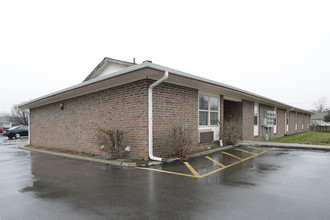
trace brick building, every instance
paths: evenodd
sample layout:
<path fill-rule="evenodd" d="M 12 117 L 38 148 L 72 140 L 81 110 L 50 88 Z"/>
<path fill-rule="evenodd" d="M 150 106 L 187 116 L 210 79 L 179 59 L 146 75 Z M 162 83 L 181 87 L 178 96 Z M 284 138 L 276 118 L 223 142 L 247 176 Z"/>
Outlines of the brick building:
<path fill-rule="evenodd" d="M 103 60 L 82 83 L 41 97 L 22 104 L 20 109 L 30 109 L 30 134 L 29 141 L 31 145 L 65 149 L 96 154 L 100 154 L 100 150 L 96 143 L 96 132 L 98 128 L 108 125 L 124 130 L 125 143 L 131 147 L 129 158 L 158 159 L 166 152 L 167 145 L 165 136 L 174 125 L 183 125 L 191 128 L 193 143 L 197 148 L 201 143 L 221 140 L 221 132 L 225 123 L 235 123 L 239 125 L 241 140 L 264 140 L 291 134 L 308 131 L 311 113 L 265 97 L 227 85 L 189 74 L 145 61 L 141 65 L 107 58 Z"/>

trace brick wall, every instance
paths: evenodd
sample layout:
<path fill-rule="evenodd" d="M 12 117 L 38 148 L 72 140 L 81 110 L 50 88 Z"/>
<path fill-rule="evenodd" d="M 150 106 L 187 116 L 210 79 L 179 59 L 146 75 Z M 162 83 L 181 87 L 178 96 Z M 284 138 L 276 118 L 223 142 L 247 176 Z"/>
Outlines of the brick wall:
<path fill-rule="evenodd" d="M 254 102 L 246 101 L 247 100 L 242 100 L 242 140 L 254 140 L 254 136 L 253 132 L 254 126 Z"/>
<path fill-rule="evenodd" d="M 167 138 L 168 138 L 169 130 L 174 126 L 183 125 L 191 130 L 191 135 L 194 145 L 197 146 L 198 144 L 198 90 L 181 86 L 171 84 L 167 83 L 162 83 L 153 89 L 153 120 L 154 124 L 153 128 L 154 140 L 154 154 L 158 156 L 164 156 L 169 149 Z M 155 82 L 150 80 L 149 83 Z"/>
<path fill-rule="evenodd" d="M 283 137 L 285 134 L 285 110 L 283 109 L 277 108 L 277 130 L 276 134 L 274 134 L 273 138 Z"/>
<path fill-rule="evenodd" d="M 147 159 L 148 147 L 148 125 L 147 100 L 148 96 L 147 91 L 148 85 L 147 80 L 143 80 L 78 97 L 36 108 L 31 109 L 31 145 L 43 146 L 61 149 L 66 149 L 90 153 L 99 154 L 100 150 L 96 143 L 96 132 L 98 128 L 106 125 L 110 125 L 125 130 L 124 137 L 127 145 L 131 146 L 131 151 L 128 157 Z M 60 110 L 60 103 L 64 103 L 64 109 Z"/>
<path fill-rule="evenodd" d="M 125 131 L 124 136 L 125 144 L 132 147 L 128 157 L 148 159 L 148 87 L 154 80 L 141 80 L 139 81 L 78 97 L 32 109 L 31 110 L 31 144 L 35 145 L 98 154 L 102 153 L 96 143 L 96 133 L 98 128 L 107 125 L 119 128 Z M 183 125 L 191 129 L 191 135 L 194 145 L 198 146 L 198 90 L 167 83 L 162 83 L 153 90 L 153 113 L 154 125 L 153 129 L 154 139 L 154 154 L 161 157 L 167 152 L 168 144 L 166 140 L 169 130 L 175 125 Z M 242 140 L 264 140 L 265 129 L 261 127 L 261 120 L 266 109 L 273 110 L 273 107 L 259 104 L 259 136 L 253 136 L 254 102 L 244 100 L 240 103 L 225 102 L 220 95 L 221 109 L 221 123 L 226 119 L 236 119 L 242 123 Z M 310 116 L 298 114 L 298 131 L 295 130 L 295 112 L 290 112 L 290 128 L 289 133 L 295 133 L 309 130 Z M 273 137 L 280 137 L 284 135 L 285 127 L 285 110 L 278 109 L 277 132 Z M 60 103 L 64 103 L 64 109 L 60 110 Z M 301 129 L 301 122 L 304 122 L 304 129 Z"/>
<path fill-rule="evenodd" d="M 242 116 L 243 120 L 242 127 L 242 140 L 252 140 L 257 141 L 265 139 L 266 129 L 261 126 L 261 121 L 264 116 L 264 110 L 274 110 L 274 107 L 261 104 L 259 104 L 259 136 L 253 136 L 254 124 L 253 120 L 254 112 L 254 102 L 244 100 L 242 101 L 243 109 Z M 298 113 L 298 128 L 299 129 L 295 130 L 296 118 L 296 112 L 290 112 L 289 125 L 289 130 L 286 134 L 292 134 L 296 133 L 309 131 L 310 116 L 305 114 Z M 274 138 L 281 137 L 285 135 L 285 114 L 286 110 L 278 108 L 277 111 L 277 131 L 274 135 L 274 131 L 272 127 L 272 137 Z M 302 123 L 303 119 L 302 118 L 304 114 L 304 129 L 302 129 Z"/>

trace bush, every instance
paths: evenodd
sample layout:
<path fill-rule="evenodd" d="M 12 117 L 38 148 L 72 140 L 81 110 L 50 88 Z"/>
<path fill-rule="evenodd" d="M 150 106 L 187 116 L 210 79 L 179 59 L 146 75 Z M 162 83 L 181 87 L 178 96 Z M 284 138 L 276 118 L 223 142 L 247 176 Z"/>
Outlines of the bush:
<path fill-rule="evenodd" d="M 236 145 L 239 139 L 240 141 L 241 137 L 241 128 L 239 123 L 234 121 L 227 121 L 229 122 L 224 122 L 222 130 L 222 140 L 223 140 L 225 145 Z"/>
<path fill-rule="evenodd" d="M 107 156 L 108 156 L 113 159 L 116 159 L 122 157 L 124 153 L 124 149 L 125 147 L 123 144 L 123 131 L 110 127 L 103 127 L 98 129 L 97 136 L 97 142 L 101 149 L 106 152 Z"/>
<path fill-rule="evenodd" d="M 187 159 L 187 155 L 191 152 L 192 148 L 191 129 L 183 127 L 184 126 L 176 126 L 169 130 L 166 142 L 169 144 L 169 151 L 166 156 L 175 156 L 183 160 Z"/>
<path fill-rule="evenodd" d="M 324 116 L 324 121 L 326 122 L 330 122 L 330 110 L 327 115 Z"/>

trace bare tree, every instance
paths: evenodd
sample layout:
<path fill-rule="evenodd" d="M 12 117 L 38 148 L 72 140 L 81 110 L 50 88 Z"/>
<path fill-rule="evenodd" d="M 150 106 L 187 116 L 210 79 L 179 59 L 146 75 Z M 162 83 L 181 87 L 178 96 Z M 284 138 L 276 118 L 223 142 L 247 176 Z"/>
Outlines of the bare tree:
<path fill-rule="evenodd" d="M 18 109 L 16 105 L 14 105 L 11 110 L 11 113 L 4 113 L 4 117 L 10 118 L 10 121 L 16 124 L 23 125 L 28 125 L 28 112 Z"/>
<path fill-rule="evenodd" d="M 325 112 L 329 110 L 326 107 L 327 98 L 325 97 L 321 97 L 318 101 L 314 103 L 314 111 L 317 112 Z"/>

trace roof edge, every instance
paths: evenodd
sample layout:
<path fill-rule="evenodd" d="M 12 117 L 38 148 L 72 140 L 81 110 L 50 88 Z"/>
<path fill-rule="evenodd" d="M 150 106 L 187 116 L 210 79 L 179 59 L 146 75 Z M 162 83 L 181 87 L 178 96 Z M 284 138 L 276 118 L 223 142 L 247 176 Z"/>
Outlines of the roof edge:
<path fill-rule="evenodd" d="M 308 114 L 312 114 L 313 112 L 298 108 L 260 95 L 225 84 L 187 73 L 170 68 L 156 64 L 152 63 L 144 62 L 146 63 L 136 64 L 127 62 L 131 66 L 118 71 L 111 74 L 100 77 L 94 78 L 89 80 L 85 80 L 81 83 L 40 97 L 27 102 L 23 103 L 18 106 L 19 108 L 26 109 L 34 103 L 53 96 L 63 93 L 78 89 L 85 86 L 96 83 L 131 72 L 145 68 L 150 68 L 155 69 L 161 71 L 167 71 L 171 74 L 196 80 L 204 83 L 208 83 L 213 85 L 222 87 L 226 89 L 241 93 L 248 96 L 265 101 L 276 106 L 288 109 L 288 110 L 294 108 L 293 111 L 297 111 Z M 114 61 L 110 58 L 105 57 L 102 61 L 93 71 L 90 75 L 96 71 L 108 60 Z M 115 60 L 115 61 L 123 62 L 119 60 Z"/>

